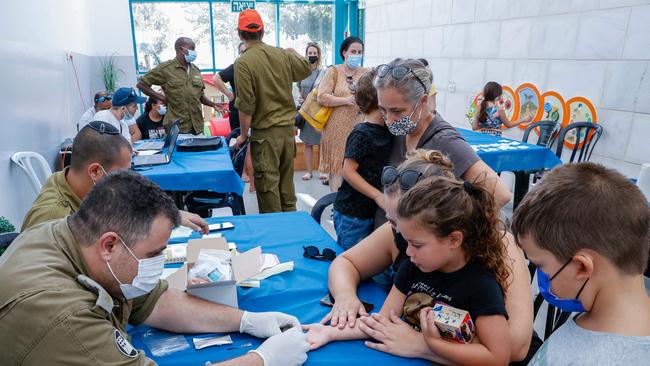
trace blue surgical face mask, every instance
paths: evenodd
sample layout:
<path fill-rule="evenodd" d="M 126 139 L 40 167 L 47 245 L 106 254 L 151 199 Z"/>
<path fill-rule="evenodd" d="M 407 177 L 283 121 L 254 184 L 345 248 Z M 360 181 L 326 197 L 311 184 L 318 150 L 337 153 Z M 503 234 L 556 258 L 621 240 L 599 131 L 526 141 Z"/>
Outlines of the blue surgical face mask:
<path fill-rule="evenodd" d="M 158 108 L 158 113 L 163 116 L 167 113 L 167 109 L 165 105 L 160 105 L 159 110 Z"/>
<path fill-rule="evenodd" d="M 585 281 L 574 299 L 562 299 L 551 292 L 551 281 L 570 263 L 572 259 L 569 259 L 553 276 L 549 277 L 549 275 L 537 268 L 537 279 L 540 292 L 546 301 L 557 308 L 567 312 L 586 312 L 586 310 L 579 299 L 579 297 L 589 279 Z"/>
<path fill-rule="evenodd" d="M 348 54 L 346 58 L 346 64 L 352 69 L 356 69 L 360 67 L 361 67 L 362 59 L 362 55 L 360 55 Z"/>
<path fill-rule="evenodd" d="M 186 61 L 186 62 L 191 63 L 195 61 L 197 56 L 196 52 L 195 50 L 187 49 L 185 50 L 188 52 L 184 57 Z"/>

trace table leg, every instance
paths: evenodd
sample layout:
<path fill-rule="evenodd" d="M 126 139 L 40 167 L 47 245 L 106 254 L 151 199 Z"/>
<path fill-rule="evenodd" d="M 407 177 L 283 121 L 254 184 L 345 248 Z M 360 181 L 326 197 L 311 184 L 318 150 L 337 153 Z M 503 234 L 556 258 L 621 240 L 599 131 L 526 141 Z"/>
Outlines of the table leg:
<path fill-rule="evenodd" d="M 522 171 L 514 171 L 515 178 L 514 193 L 513 207 L 513 211 L 516 209 L 523 198 L 528 191 L 529 187 L 530 176 L 530 172 Z"/>
<path fill-rule="evenodd" d="M 246 215 L 244 203 L 243 198 L 242 196 L 232 192 L 231 197 L 233 215 Z"/>

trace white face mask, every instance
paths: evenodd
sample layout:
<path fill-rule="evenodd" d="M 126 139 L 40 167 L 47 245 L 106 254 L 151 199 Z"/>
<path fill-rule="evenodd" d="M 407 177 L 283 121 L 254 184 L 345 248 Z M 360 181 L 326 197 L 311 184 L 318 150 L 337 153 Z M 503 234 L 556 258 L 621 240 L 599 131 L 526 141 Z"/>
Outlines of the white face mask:
<path fill-rule="evenodd" d="M 151 292 L 155 287 L 157 285 L 164 270 L 165 256 L 162 254 L 152 258 L 142 259 L 138 259 L 124 242 L 120 237 L 119 239 L 131 255 L 138 263 L 138 272 L 131 284 L 124 284 L 117 278 L 110 265 L 107 261 L 108 268 L 115 279 L 119 284 L 120 289 L 126 300 L 128 300 L 145 295 Z"/>

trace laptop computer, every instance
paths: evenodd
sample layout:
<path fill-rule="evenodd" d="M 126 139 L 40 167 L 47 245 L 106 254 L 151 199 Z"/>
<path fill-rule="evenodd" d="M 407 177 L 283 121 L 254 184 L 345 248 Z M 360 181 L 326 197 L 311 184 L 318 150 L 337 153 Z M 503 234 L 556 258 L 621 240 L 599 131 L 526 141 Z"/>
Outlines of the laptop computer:
<path fill-rule="evenodd" d="M 170 143 L 171 139 L 171 127 L 170 128 L 170 133 L 166 135 L 165 139 L 162 141 L 147 141 L 136 143 L 135 147 L 139 150 L 162 150 L 168 147 Z M 180 123 L 180 118 L 175 119 L 177 120 L 172 121 L 171 126 L 173 127 L 174 124 Z"/>
<path fill-rule="evenodd" d="M 175 149 L 180 129 L 177 122 L 171 125 L 169 136 L 170 136 L 169 144 L 163 154 L 149 155 L 137 155 L 133 157 L 132 163 L 132 167 L 136 167 L 167 164 L 171 161 L 172 155 Z"/>

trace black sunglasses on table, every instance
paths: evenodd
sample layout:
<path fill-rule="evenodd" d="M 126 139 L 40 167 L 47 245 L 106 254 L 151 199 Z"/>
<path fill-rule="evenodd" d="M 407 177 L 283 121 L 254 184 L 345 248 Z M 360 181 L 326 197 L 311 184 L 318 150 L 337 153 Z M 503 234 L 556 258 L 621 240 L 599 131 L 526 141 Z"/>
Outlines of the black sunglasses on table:
<path fill-rule="evenodd" d="M 314 246 L 303 246 L 304 251 L 303 256 L 308 258 L 321 260 L 328 261 L 332 261 L 336 258 L 336 253 L 331 249 L 327 248 L 323 249 L 322 254 L 318 248 Z"/>
<path fill-rule="evenodd" d="M 410 169 L 407 169 L 399 173 L 396 167 L 390 166 L 385 166 L 382 171 L 381 182 L 384 187 L 390 186 L 399 180 L 400 187 L 403 191 L 407 191 L 417 184 L 422 177 L 422 173 L 418 171 Z"/>
<path fill-rule="evenodd" d="M 424 83 L 412 69 L 406 66 L 399 65 L 397 66 L 391 66 L 384 64 L 377 66 L 377 74 L 379 78 L 384 78 L 390 71 L 392 77 L 396 80 L 400 80 L 405 77 L 409 73 L 411 73 L 421 85 L 426 93 L 428 91 Z"/>

